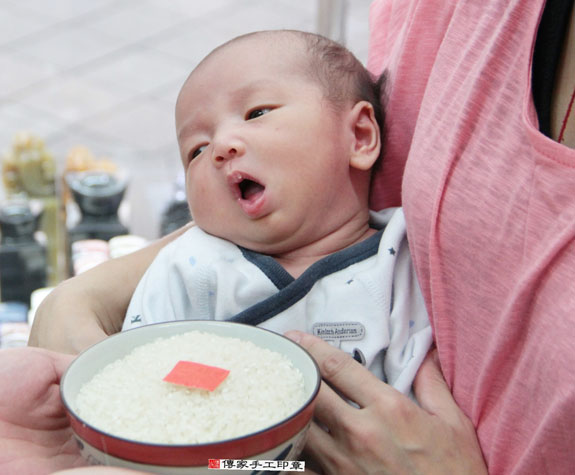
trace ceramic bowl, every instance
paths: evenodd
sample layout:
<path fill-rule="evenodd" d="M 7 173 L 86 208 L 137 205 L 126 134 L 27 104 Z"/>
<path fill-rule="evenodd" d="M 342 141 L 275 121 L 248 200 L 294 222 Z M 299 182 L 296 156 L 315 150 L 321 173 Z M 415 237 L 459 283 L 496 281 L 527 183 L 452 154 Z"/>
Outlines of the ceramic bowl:
<path fill-rule="evenodd" d="M 318 393 L 321 379 L 317 365 L 309 354 L 299 345 L 279 334 L 253 326 L 221 321 L 177 321 L 149 325 L 115 334 L 87 349 L 74 360 L 64 375 L 61 384 L 61 396 L 78 444 L 85 459 L 91 464 L 110 465 L 157 473 L 177 474 L 184 473 L 205 473 L 209 464 L 219 460 L 282 461 L 296 461 L 305 443 L 305 435 L 311 421 L 316 397 Z M 126 355 L 133 349 L 161 337 L 168 337 L 196 330 L 221 336 L 239 338 L 284 355 L 300 370 L 304 378 L 305 402 L 288 417 L 260 431 L 236 438 L 209 443 L 190 445 L 174 445 L 139 442 L 109 434 L 83 421 L 75 411 L 75 401 L 81 387 L 106 365 Z"/>

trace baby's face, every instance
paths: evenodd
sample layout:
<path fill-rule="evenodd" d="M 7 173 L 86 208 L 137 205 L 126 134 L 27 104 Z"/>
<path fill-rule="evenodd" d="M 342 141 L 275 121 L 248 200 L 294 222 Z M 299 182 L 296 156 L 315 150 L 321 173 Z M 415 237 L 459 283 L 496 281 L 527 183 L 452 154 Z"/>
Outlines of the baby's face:
<path fill-rule="evenodd" d="M 176 125 L 181 156 L 185 168 L 188 200 L 194 221 L 207 232 L 253 250 L 270 254 L 290 251 L 322 237 L 337 223 L 339 204 L 348 198 L 349 184 L 349 132 L 346 133 L 344 114 L 335 112 L 324 99 L 320 86 L 302 73 L 303 48 L 292 44 L 263 41 L 257 37 L 234 43 L 217 52 L 195 70 L 181 92 L 176 109 Z"/>

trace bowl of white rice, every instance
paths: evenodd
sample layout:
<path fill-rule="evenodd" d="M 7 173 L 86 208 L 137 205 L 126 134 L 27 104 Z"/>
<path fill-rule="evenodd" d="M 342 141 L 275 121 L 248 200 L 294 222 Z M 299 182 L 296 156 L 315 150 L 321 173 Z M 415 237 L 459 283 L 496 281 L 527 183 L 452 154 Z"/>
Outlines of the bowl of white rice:
<path fill-rule="evenodd" d="M 258 327 L 228 322 L 199 320 L 153 324 L 113 335 L 84 351 L 71 364 L 61 381 L 61 396 L 82 455 L 89 463 L 116 466 L 157 473 L 205 473 L 208 468 L 253 468 L 255 472 L 284 467 L 297 467 L 321 381 L 319 370 L 312 357 L 299 345 L 279 334 Z"/>

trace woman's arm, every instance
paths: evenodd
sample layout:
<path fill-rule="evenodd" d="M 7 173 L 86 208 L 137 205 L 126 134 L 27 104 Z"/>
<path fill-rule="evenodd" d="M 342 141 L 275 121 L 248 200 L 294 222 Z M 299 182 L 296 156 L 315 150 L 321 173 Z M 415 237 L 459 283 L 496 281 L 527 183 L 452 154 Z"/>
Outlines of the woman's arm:
<path fill-rule="evenodd" d="M 37 346 L 56 351 L 75 354 L 121 329 L 126 310 L 137 284 L 161 248 L 182 234 L 194 224 L 191 223 L 164 237 L 142 249 L 126 256 L 110 260 L 86 272 L 62 282 L 49 294 L 38 308 L 33 324 L 29 341 L 29 346 Z"/>

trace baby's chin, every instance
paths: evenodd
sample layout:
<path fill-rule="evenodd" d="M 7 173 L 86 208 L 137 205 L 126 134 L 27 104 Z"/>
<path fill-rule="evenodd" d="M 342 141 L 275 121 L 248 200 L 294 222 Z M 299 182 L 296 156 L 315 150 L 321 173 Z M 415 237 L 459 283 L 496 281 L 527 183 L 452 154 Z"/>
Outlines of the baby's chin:
<path fill-rule="evenodd" d="M 253 232 L 247 232 L 239 233 L 234 230 L 227 229 L 223 230 L 209 227 L 205 228 L 199 223 L 195 223 L 205 232 L 214 236 L 231 242 L 240 247 L 259 253 L 273 256 L 291 252 L 299 247 L 293 232 L 288 232 L 284 233 L 278 232 L 267 232 L 260 229 L 253 229 Z"/>

